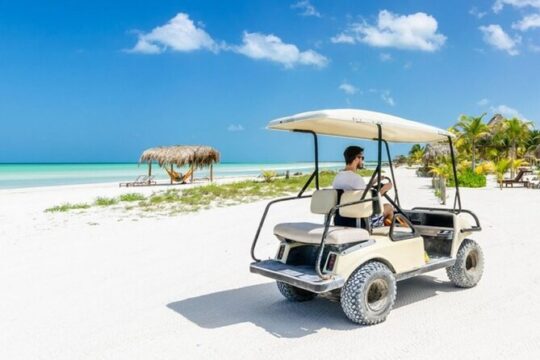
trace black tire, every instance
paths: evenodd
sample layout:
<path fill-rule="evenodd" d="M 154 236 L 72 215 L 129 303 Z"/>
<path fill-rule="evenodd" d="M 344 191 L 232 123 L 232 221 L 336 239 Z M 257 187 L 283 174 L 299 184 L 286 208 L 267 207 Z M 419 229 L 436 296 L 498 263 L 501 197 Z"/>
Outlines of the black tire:
<path fill-rule="evenodd" d="M 346 316 L 352 321 L 359 324 L 368 325 L 376 324 L 385 321 L 393 306 L 395 301 L 397 290 L 395 276 L 385 264 L 374 261 L 363 265 L 354 272 L 349 278 L 342 289 L 341 294 L 341 306 Z"/>
<path fill-rule="evenodd" d="M 484 257 L 481 247 L 474 241 L 469 239 L 465 239 L 460 246 L 456 257 L 456 261 L 454 265 L 445 269 L 450 280 L 455 286 L 463 288 L 470 288 L 475 286 L 480 280 L 482 276 L 484 268 Z"/>
<path fill-rule="evenodd" d="M 280 292 L 284 297 L 290 301 L 299 302 L 308 301 L 314 299 L 318 294 L 311 292 L 307 290 L 301 289 L 286 283 L 277 280 L 277 286 Z"/>

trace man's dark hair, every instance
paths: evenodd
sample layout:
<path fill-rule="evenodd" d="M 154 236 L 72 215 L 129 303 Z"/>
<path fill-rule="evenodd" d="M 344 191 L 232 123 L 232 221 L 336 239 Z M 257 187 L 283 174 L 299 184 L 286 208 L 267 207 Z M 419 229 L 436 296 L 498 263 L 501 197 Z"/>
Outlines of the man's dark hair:
<path fill-rule="evenodd" d="M 350 164 L 354 161 L 357 156 L 363 154 L 364 150 L 362 147 L 356 146 L 350 146 L 346 148 L 344 152 L 344 156 L 346 164 Z"/>

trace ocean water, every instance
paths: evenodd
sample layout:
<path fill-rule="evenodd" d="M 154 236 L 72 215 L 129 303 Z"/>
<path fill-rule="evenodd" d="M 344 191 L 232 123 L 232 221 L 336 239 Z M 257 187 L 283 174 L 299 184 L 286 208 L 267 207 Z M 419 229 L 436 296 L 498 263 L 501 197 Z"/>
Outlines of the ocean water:
<path fill-rule="evenodd" d="M 85 163 L 83 164 L 0 164 L 0 189 L 49 186 L 132 181 L 140 175 L 147 175 L 147 164 L 128 163 L 98 164 Z M 272 170 L 278 173 L 283 173 L 288 170 L 292 174 L 296 172 L 311 173 L 315 167 L 311 161 L 303 163 L 276 163 L 272 164 L 256 163 L 222 163 L 214 165 L 214 177 L 219 178 L 253 176 L 259 176 L 262 170 Z M 152 173 L 157 181 L 169 181 L 168 174 L 156 164 L 152 165 Z M 320 162 L 319 169 L 337 170 L 343 168 L 343 162 Z M 195 177 L 209 177 L 209 169 L 196 170 Z M 187 167 L 179 168 L 179 172 L 185 172 Z"/>

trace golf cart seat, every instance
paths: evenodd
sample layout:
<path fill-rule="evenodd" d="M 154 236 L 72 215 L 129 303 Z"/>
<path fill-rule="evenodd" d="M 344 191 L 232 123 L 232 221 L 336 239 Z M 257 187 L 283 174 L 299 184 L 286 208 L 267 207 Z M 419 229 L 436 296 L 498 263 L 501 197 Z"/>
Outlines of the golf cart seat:
<path fill-rule="evenodd" d="M 325 228 L 324 224 L 320 224 L 307 222 L 298 222 L 294 223 L 283 223 L 277 224 L 274 228 L 274 233 L 280 241 L 285 239 L 308 244 L 313 244 L 317 245 L 321 243 L 323 233 Z M 370 235 L 366 229 L 341 226 L 329 226 L 325 242 L 327 244 L 337 245 L 368 240 Z M 316 191 L 313 194 L 311 202 L 311 213 L 327 215 L 333 207 L 337 204 L 338 194 L 336 190 L 325 189 Z M 366 218 L 372 214 L 373 209 L 371 201 L 340 208 L 339 212 L 343 216 L 355 218 Z M 360 200 L 363 191 L 344 191 L 340 200 L 340 204 L 348 203 Z M 368 193 L 366 199 L 372 196 Z"/>

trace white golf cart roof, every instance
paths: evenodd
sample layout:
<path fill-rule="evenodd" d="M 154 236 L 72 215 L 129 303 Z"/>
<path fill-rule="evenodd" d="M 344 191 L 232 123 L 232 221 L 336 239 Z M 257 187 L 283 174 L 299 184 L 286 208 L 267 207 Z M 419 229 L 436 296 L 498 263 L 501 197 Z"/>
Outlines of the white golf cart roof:
<path fill-rule="evenodd" d="M 383 140 L 390 142 L 415 143 L 425 143 L 447 141 L 449 136 L 454 137 L 452 133 L 445 130 L 421 123 L 408 120 L 386 114 L 366 110 L 354 109 L 330 109 L 300 113 L 295 115 L 279 118 L 271 121 L 266 128 L 280 130 L 306 130 L 325 135 L 367 139 L 378 139 L 378 129 L 377 125 L 381 125 Z"/>

